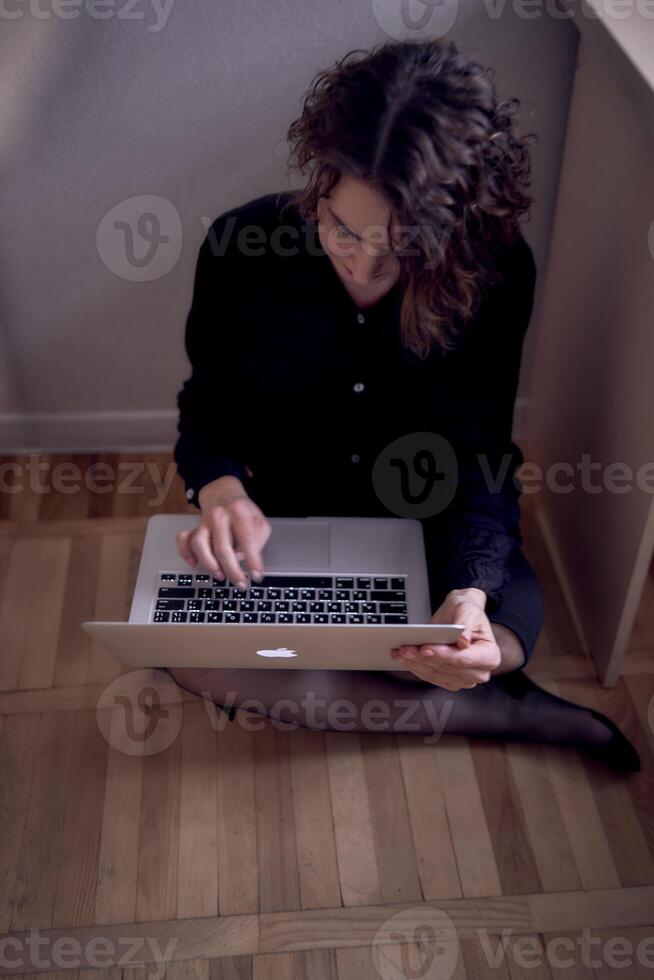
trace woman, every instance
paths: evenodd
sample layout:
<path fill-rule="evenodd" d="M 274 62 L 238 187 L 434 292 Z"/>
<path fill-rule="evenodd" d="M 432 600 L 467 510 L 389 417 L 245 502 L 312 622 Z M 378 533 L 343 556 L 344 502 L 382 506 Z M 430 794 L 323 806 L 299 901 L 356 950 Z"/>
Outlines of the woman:
<path fill-rule="evenodd" d="M 446 439 L 456 454 L 458 479 L 452 503 L 423 519 L 435 622 L 457 622 L 467 627 L 457 644 L 399 648 L 389 653 L 389 671 L 174 668 L 168 672 L 184 688 L 233 706 L 256 699 L 262 713 L 309 727 L 339 728 L 332 706 L 344 699 L 355 709 L 346 730 L 381 730 L 363 718 L 372 699 L 386 706 L 387 730 L 433 734 L 437 717 L 440 731 L 574 745 L 625 771 L 640 768 L 637 751 L 607 716 L 547 693 L 523 673 L 543 624 L 542 588 L 521 550 L 518 468 L 524 457 L 510 437 L 522 346 L 533 304 L 536 267 L 517 220 L 529 208 L 527 139 L 514 136 L 512 112 L 517 100 L 498 104 L 490 71 L 463 57 L 452 42 L 389 43 L 367 52 L 354 51 L 315 78 L 288 135 L 298 169 L 309 177 L 301 191 L 264 195 L 223 214 L 214 222 L 200 250 L 185 345 L 193 370 L 178 397 L 180 416 L 175 458 L 189 498 L 202 512 L 197 526 L 177 539 L 184 560 L 238 586 L 260 579 L 270 526 L 265 515 L 394 515 L 384 506 L 371 480 L 372 464 L 386 445 L 408 433 L 434 432 Z M 407 698 L 416 708 L 407 718 Z"/>

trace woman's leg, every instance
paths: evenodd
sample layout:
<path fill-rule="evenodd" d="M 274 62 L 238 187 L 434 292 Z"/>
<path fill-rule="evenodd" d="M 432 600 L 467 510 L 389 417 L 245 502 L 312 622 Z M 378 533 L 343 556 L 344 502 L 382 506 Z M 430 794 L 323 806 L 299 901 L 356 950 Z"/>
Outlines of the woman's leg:
<path fill-rule="evenodd" d="M 521 669 L 495 674 L 486 683 L 453 692 L 419 679 L 409 671 L 271 669 L 169 668 L 168 673 L 184 688 L 228 708 L 235 706 L 285 722 L 313 729 L 367 732 L 389 731 L 421 734 L 430 742 L 447 733 L 576 746 L 600 757 L 619 768 L 638 768 L 636 752 L 609 719 L 599 713 L 548 693 L 528 678 Z M 542 625 L 542 593 L 539 582 L 521 552 L 514 559 L 511 582 L 507 586 L 500 609 L 489 615 L 499 643 L 519 644 L 528 662 Z"/>
<path fill-rule="evenodd" d="M 531 681 L 520 671 L 492 676 L 490 680 L 473 688 L 453 692 L 421 680 L 411 674 L 411 679 L 397 676 L 395 672 L 347 670 L 168 668 L 168 672 L 180 686 L 229 709 L 234 706 L 285 722 L 317 730 L 370 732 L 389 731 L 420 734 L 431 742 L 448 733 L 575 746 L 612 761 L 614 730 L 589 709 L 549 694 Z M 515 684 L 516 674 L 521 674 L 525 683 Z"/>

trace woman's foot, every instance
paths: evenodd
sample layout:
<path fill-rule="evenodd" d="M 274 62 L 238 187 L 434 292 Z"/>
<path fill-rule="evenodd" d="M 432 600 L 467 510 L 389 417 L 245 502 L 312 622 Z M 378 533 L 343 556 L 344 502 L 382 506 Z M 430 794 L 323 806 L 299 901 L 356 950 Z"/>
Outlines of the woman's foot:
<path fill-rule="evenodd" d="M 611 735 L 604 749 L 590 750 L 617 770 L 625 772 L 635 772 L 641 770 L 641 762 L 639 754 L 636 749 L 611 719 L 599 712 L 589 708 L 594 718 L 609 728 Z"/>
<path fill-rule="evenodd" d="M 572 744 L 600 759 L 615 769 L 625 772 L 641 771 L 641 762 L 637 750 L 611 719 L 596 710 L 568 701 L 546 691 L 529 678 L 523 670 L 519 669 L 494 676 L 491 681 L 517 702 L 515 715 L 516 737 L 520 738 L 520 727 L 525 729 L 525 737 L 555 744 Z"/>

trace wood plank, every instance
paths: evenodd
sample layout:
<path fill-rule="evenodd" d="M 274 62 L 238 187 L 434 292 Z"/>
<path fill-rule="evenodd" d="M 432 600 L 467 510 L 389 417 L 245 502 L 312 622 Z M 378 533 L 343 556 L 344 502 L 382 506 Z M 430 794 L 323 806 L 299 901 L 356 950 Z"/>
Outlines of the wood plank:
<path fill-rule="evenodd" d="M 397 942 L 397 923 L 394 917 L 397 912 L 408 911 L 416 929 L 426 921 L 433 922 L 434 910 L 439 921 L 450 921 L 458 937 L 476 935 L 480 928 L 495 934 L 505 929 L 520 933 L 534 931 L 530 905 L 531 896 L 492 896 L 457 899 L 441 899 L 430 902 L 416 902 L 325 910 L 292 911 L 281 913 L 262 913 L 259 917 L 260 936 L 259 952 L 284 952 L 313 948 L 336 948 Z M 405 920 L 402 928 L 407 928 Z"/>
<path fill-rule="evenodd" d="M 100 621 L 126 621 L 129 617 L 129 611 L 131 604 L 131 594 L 128 590 L 130 560 L 131 538 L 128 533 L 107 534 L 102 538 L 93 619 Z M 122 665 L 109 654 L 97 641 L 92 639 L 91 643 L 88 672 L 88 681 L 93 684 L 109 683 L 122 673 Z"/>
<path fill-rule="evenodd" d="M 218 914 L 218 842 L 217 819 L 217 786 L 215 740 L 203 702 L 197 700 L 184 706 L 181 736 L 181 762 L 177 917 L 182 918 L 201 916 L 214 916 Z"/>
<path fill-rule="evenodd" d="M 654 674 L 654 657 L 648 652 L 642 653 L 636 650 L 631 656 L 623 661 L 623 668 L 621 673 L 624 678 L 635 675 L 650 675 Z"/>
<path fill-rule="evenodd" d="M 643 763 L 643 769 L 647 766 L 649 758 L 654 755 L 654 677 L 650 675 L 640 676 L 630 676 L 620 679 L 613 688 L 607 689 L 600 687 L 594 689 L 595 702 L 604 713 L 611 717 L 629 739 L 635 741 L 640 735 L 647 746 Z"/>
<path fill-rule="evenodd" d="M 31 539 L 25 540 L 14 539 L 10 552 L 6 560 L 6 571 L 3 591 L 0 597 L 0 635 L 3 639 L 3 647 L 5 654 L 0 660 L 0 691 L 15 690 L 18 686 L 18 682 L 23 661 L 30 622 L 33 618 L 33 611 L 38 603 L 34 570 L 38 565 L 41 552 L 41 541 Z"/>
<path fill-rule="evenodd" d="M 361 946 L 352 948 L 341 948 L 336 950 L 336 959 L 337 973 L 339 980 L 390 980 L 392 974 L 391 969 L 396 972 L 396 976 L 400 976 L 397 972 L 395 963 L 389 964 L 385 954 L 386 947 L 382 950 L 382 955 L 377 954 L 377 963 L 373 959 L 373 951 L 372 947 Z M 385 964 L 380 971 L 378 963 Z"/>
<path fill-rule="evenodd" d="M 635 712 L 638 723 L 635 728 L 631 728 L 628 733 L 641 757 L 642 770 L 629 776 L 627 785 L 643 834 L 647 840 L 650 851 L 654 855 L 654 720 L 652 716 L 654 701 L 654 678 L 640 676 L 624 678 L 625 685 Z"/>
<path fill-rule="evenodd" d="M 422 899 L 422 895 L 411 831 L 396 738 L 393 732 L 380 732 L 374 735 L 364 735 L 361 743 L 365 746 L 364 764 L 382 900 L 386 902 L 402 902 Z"/>
<path fill-rule="evenodd" d="M 42 539 L 38 562 L 32 569 L 35 607 L 39 615 L 32 614 L 28 620 L 24 637 L 24 647 L 17 687 L 21 689 L 50 688 L 54 681 L 57 646 L 62 617 L 64 593 L 71 546 L 71 538 Z"/>
<path fill-rule="evenodd" d="M 253 969 L 252 980 L 297 980 L 295 969 L 295 956 L 291 953 L 274 953 L 272 954 L 261 954 L 253 957 Z"/>
<path fill-rule="evenodd" d="M 240 956 L 209 960 L 209 980 L 253 980 L 253 957 L 249 956 Z"/>
<path fill-rule="evenodd" d="M 506 749 L 513 780 L 518 794 L 526 830 L 542 886 L 542 890 L 549 892 L 581 889 L 581 880 L 567 832 L 552 784 L 543 745 L 512 742 L 507 744 Z"/>
<path fill-rule="evenodd" d="M 4 522 L 0 521 L 0 597 L 4 590 L 7 577 L 9 558 L 13 543 L 13 535 L 9 533 L 9 529 L 16 526 L 8 522 Z M 3 534 L 3 525 L 5 530 Z"/>
<path fill-rule="evenodd" d="M 30 714 L 46 711 L 76 711 L 94 708 L 107 689 L 106 684 L 96 685 L 67 687 L 42 690 L 0 692 L 0 711 L 3 715 Z M 197 701 L 197 696 L 178 687 L 179 695 L 173 703 Z M 168 702 L 169 695 L 164 691 L 162 695 L 162 704 Z M 138 674 L 142 676 L 142 669 L 138 669 Z"/>
<path fill-rule="evenodd" d="M 650 572 L 646 578 L 638 609 L 629 640 L 629 647 L 623 663 L 624 668 L 635 655 L 648 655 L 651 663 L 654 650 L 654 576 L 650 567 Z"/>
<path fill-rule="evenodd" d="M 81 969 L 78 971 L 78 980 L 122 980 L 124 972 L 127 973 L 128 967 L 123 968 L 119 966 L 97 969 Z M 71 970 L 68 973 L 68 980 L 73 980 L 74 974 Z M 99 956 L 99 962 L 102 962 L 102 958 Z"/>
<path fill-rule="evenodd" d="M 502 892 L 506 894 L 521 894 L 540 891 L 541 886 L 537 866 L 531 847 L 519 796 L 510 766 L 505 742 L 495 739 L 476 739 L 470 741 L 470 750 L 500 879 Z"/>
<path fill-rule="evenodd" d="M 306 951 L 301 951 L 295 954 L 295 971 L 297 980 L 338 980 L 335 950 L 331 949 L 315 949 Z"/>
<path fill-rule="evenodd" d="M 453 943 L 440 940 L 436 942 L 429 942 L 429 932 L 422 936 L 418 942 L 406 942 L 378 948 L 373 960 L 378 976 L 392 980 L 399 978 L 417 977 L 434 978 L 446 977 L 450 980 L 466 980 L 467 976 L 476 977 L 473 973 L 468 974 L 461 950 L 461 944 L 458 940 Z M 338 953 L 348 953 L 345 950 Z"/>
<path fill-rule="evenodd" d="M 252 722 L 247 721 L 248 713 L 238 710 L 234 721 L 229 721 L 223 711 L 212 704 L 206 704 L 204 709 L 211 712 L 212 725 L 220 726 L 215 729 L 217 796 L 219 909 L 221 915 L 255 913 L 259 911 L 259 877 L 255 783 L 254 737 L 260 734 L 252 731 Z M 266 723 L 263 719 L 255 719 L 254 725 Z"/>
<path fill-rule="evenodd" d="M 77 929 L 64 928 L 39 930 L 40 949 L 53 949 L 57 942 L 65 939 L 79 944 L 82 970 L 97 966 L 97 938 L 102 938 L 106 944 L 103 954 L 105 961 L 114 966 L 140 964 L 145 967 L 146 975 L 153 976 L 153 967 L 161 967 L 182 961 L 206 961 L 217 958 L 251 955 L 256 949 L 258 937 L 258 924 L 255 916 L 232 916 L 224 918 L 201 917 L 202 918 L 144 923 L 125 922 L 112 925 L 82 927 Z M 14 933 L 16 941 L 23 943 L 30 937 L 28 931 Z M 34 964 L 34 974 L 47 973 L 47 965 Z"/>
<path fill-rule="evenodd" d="M 89 516 L 89 493 L 87 475 L 94 456 L 88 453 L 60 453 L 46 457 L 47 467 L 41 477 L 41 483 L 48 489 L 41 497 L 39 512 L 39 521 L 55 521 L 60 517 L 81 519 Z"/>
<path fill-rule="evenodd" d="M 74 724 L 68 789 L 52 922 L 53 927 L 90 925 L 94 922 L 97 885 L 99 847 L 102 824 L 108 746 L 98 726 L 95 711 L 83 711 L 71 716 Z"/>
<path fill-rule="evenodd" d="M 265 727 L 256 733 L 254 759 L 255 773 L 257 836 L 257 860 L 259 872 L 259 911 L 266 912 L 300 908 L 300 892 L 290 765 L 290 748 L 289 739 L 294 733 L 283 732 L 272 726 L 270 719 L 258 719 Z"/>
<path fill-rule="evenodd" d="M 561 976 L 561 968 L 554 970 L 550 967 L 550 958 L 556 963 L 557 948 L 552 954 L 543 937 L 537 934 L 530 934 L 519 936 L 503 935 L 497 938 L 481 934 L 476 945 L 475 954 L 478 958 L 480 953 L 486 963 L 487 976 L 494 976 L 496 972 L 496 962 L 505 965 L 511 980 L 554 980 L 555 976 Z M 472 966 L 471 947 L 470 941 L 465 941 L 466 951 L 464 955 L 468 954 L 468 961 Z M 565 970 L 566 980 L 573 980 L 577 975 L 576 971 Z M 566 958 L 560 955 L 562 951 L 558 949 L 560 962 L 567 962 Z"/>
<path fill-rule="evenodd" d="M 27 454 L 16 454 L 10 457 L 12 476 L 11 485 L 19 487 L 18 493 L 13 491 L 8 495 L 6 514 L 12 520 L 18 522 L 38 519 L 43 494 L 38 492 L 37 488 L 40 482 L 38 475 L 39 463 L 50 459 L 37 453 L 31 452 Z"/>
<path fill-rule="evenodd" d="M 30 796 L 40 721 L 39 715 L 23 715 L 4 719 L 2 738 L 0 745 L 0 822 L 3 846 L 0 850 L 0 932 L 8 932 L 11 924 L 19 863 L 26 826 L 26 820 Z"/>
<path fill-rule="evenodd" d="M 430 963 L 427 943 L 422 943 L 419 949 L 415 944 L 401 943 L 391 945 L 380 945 L 373 947 L 364 946 L 336 949 L 336 955 L 339 980 L 399 980 L 410 977 L 430 977 L 429 969 Z M 465 975 L 458 971 L 450 976 L 447 970 L 435 975 L 446 977 L 450 980 L 465 980 Z"/>
<path fill-rule="evenodd" d="M 143 776 L 140 819 L 141 827 L 138 857 L 138 877 L 135 921 L 145 921 L 177 918 L 177 904 L 180 832 L 180 773 L 181 741 L 178 735 L 164 751 L 151 751 L 147 742 L 143 764 Z M 179 733 L 182 723 L 182 709 L 180 705 L 170 705 L 166 709 L 170 726 Z"/>
<path fill-rule="evenodd" d="M 97 535 L 82 534 L 63 539 L 70 541 L 70 555 L 65 586 L 53 684 L 60 688 L 87 684 L 91 642 L 90 638 L 81 628 L 79 623 L 93 619 L 95 598 L 99 570 L 101 538 Z"/>
<path fill-rule="evenodd" d="M 568 746 L 546 745 L 545 750 L 550 778 L 557 800 L 583 888 L 590 890 L 619 887 L 620 879 L 602 823 L 587 775 L 581 751 Z M 547 688 L 556 695 L 562 696 L 556 681 L 551 681 Z"/>
<path fill-rule="evenodd" d="M 593 980 L 613 980 L 617 977 L 631 976 L 636 980 L 651 980 L 652 972 L 654 968 L 654 944 L 651 928 L 647 927 L 603 928 L 593 932 L 594 943 L 587 951 L 587 962 L 591 963 Z"/>
<path fill-rule="evenodd" d="M 462 893 L 455 853 L 451 836 L 437 759 L 438 748 L 408 734 L 396 734 L 397 742 L 407 799 L 410 824 L 422 892 L 425 899 L 433 899 L 443 897 L 462 897 Z"/>
<path fill-rule="evenodd" d="M 60 519 L 51 521 L 43 520 L 17 522 L 5 528 L 5 533 L 11 533 L 12 537 L 20 540 L 59 536 L 72 537 L 76 535 L 97 535 L 101 536 L 140 533 L 144 534 L 147 526 L 148 517 L 143 516 L 138 517 L 82 519 Z"/>
<path fill-rule="evenodd" d="M 184 485 L 177 472 L 177 468 L 172 452 L 149 453 L 146 459 L 141 453 L 136 457 L 144 463 L 144 469 L 141 483 L 145 492 L 137 499 L 137 509 L 138 513 L 149 516 L 153 513 L 180 513 L 188 511 L 190 506 L 184 495 Z M 199 513 L 193 509 L 199 518 Z"/>
<path fill-rule="evenodd" d="M 109 713 L 110 744 L 108 748 L 102 829 L 101 833 L 95 913 L 95 921 L 99 924 L 126 923 L 135 921 L 137 874 L 140 846 L 140 821 L 143 775 L 143 754 L 127 754 L 135 751 L 139 743 L 130 742 L 125 727 L 123 705 L 112 708 L 99 709 Z"/>
<path fill-rule="evenodd" d="M 116 488 L 111 499 L 113 516 L 123 518 L 142 513 L 141 502 L 147 493 L 144 484 L 144 476 L 145 462 L 141 454 L 121 453 L 115 456 L 114 468 L 116 475 L 115 480 Z"/>
<path fill-rule="evenodd" d="M 629 888 L 599 889 L 589 892 L 553 893 L 527 896 L 534 928 L 540 932 L 556 932 L 563 930 L 597 929 L 616 926 L 643 926 L 651 924 L 654 916 L 654 885 Z"/>
<path fill-rule="evenodd" d="M 488 961 L 488 950 L 483 946 L 479 935 L 464 939 L 461 942 L 462 955 L 467 976 L 481 980 L 492 977 L 502 980 L 511 980 L 508 963 L 503 956 L 498 957 L 491 967 Z"/>
<path fill-rule="evenodd" d="M 290 743 L 290 754 L 294 816 L 297 846 L 300 902 L 302 908 L 327 908 L 341 905 L 341 899 L 328 774 L 325 753 L 324 733 L 298 727 L 293 731 Z"/>
<path fill-rule="evenodd" d="M 4 556 L 5 552 L 4 549 L 6 546 L 5 542 L 10 542 L 13 538 L 18 528 L 18 520 L 0 519 L 0 556 Z"/>
<path fill-rule="evenodd" d="M 644 885 L 654 881 L 654 854 L 650 848 L 629 789 L 634 777 L 617 772 L 600 761 L 586 754 L 584 763 L 598 811 L 621 884 L 625 886 Z M 605 690 L 606 697 L 599 696 L 597 686 L 584 685 L 583 692 L 584 703 L 614 719 L 621 717 L 621 730 L 626 728 L 633 734 L 637 725 L 635 709 L 631 702 L 628 712 L 630 720 L 626 727 L 624 720 L 626 711 L 620 707 L 625 698 L 630 700 L 624 681 L 620 680 L 614 687 Z M 558 686 L 563 696 L 579 701 L 581 696 L 577 685 L 570 685 L 559 681 Z"/>
<path fill-rule="evenodd" d="M 463 895 L 467 897 L 501 895 L 501 885 L 498 869 L 473 763 L 468 738 L 460 735 L 447 735 L 442 738 L 437 748 L 437 761 L 459 873 Z"/>
<path fill-rule="evenodd" d="M 120 454 L 114 453 L 97 452 L 93 454 L 93 459 L 90 469 L 90 483 L 91 487 L 88 498 L 88 516 L 94 520 L 105 520 L 115 515 L 115 499 L 119 491 L 122 476 L 117 467 Z"/>
<path fill-rule="evenodd" d="M 204 958 L 200 959 L 188 959 L 173 961 L 168 964 L 165 972 L 166 980 L 209 980 L 209 961 Z M 151 971 L 148 971 L 147 977 L 151 976 Z"/>
<path fill-rule="evenodd" d="M 46 928 L 52 925 L 55 901 L 58 866 L 60 858 L 68 789 L 68 779 L 75 719 L 73 715 L 44 713 L 40 720 L 31 790 L 19 862 L 11 929 Z"/>
<path fill-rule="evenodd" d="M 325 732 L 325 739 L 340 886 L 344 906 L 356 906 L 374 904 L 381 901 L 381 891 L 373 835 L 373 826 L 360 737 L 356 732 Z"/>

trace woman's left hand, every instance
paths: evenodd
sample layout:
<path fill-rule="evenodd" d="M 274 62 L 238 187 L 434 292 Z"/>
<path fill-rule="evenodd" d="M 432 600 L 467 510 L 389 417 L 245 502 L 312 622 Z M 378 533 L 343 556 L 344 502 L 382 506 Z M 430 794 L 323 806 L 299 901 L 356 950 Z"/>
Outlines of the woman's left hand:
<path fill-rule="evenodd" d="M 431 618 L 433 623 L 463 624 L 465 628 L 454 644 L 431 644 L 419 646 L 404 646 L 391 650 L 391 657 L 422 679 L 452 691 L 473 687 L 490 679 L 491 674 L 501 663 L 501 654 L 484 608 L 485 594 L 477 589 L 464 589 L 451 591 Z"/>

